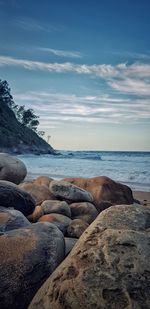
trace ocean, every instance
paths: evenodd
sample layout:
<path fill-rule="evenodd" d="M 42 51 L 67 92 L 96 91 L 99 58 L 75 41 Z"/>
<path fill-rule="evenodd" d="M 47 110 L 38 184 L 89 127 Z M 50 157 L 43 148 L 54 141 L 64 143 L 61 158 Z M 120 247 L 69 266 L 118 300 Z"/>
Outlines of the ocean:
<path fill-rule="evenodd" d="M 67 177 L 91 177 L 104 175 L 109 177 L 114 180 L 126 184 L 131 187 L 132 190 L 146 191 L 150 192 L 150 152 L 123 152 L 101 151 L 63 151 L 59 150 L 60 155 L 33 155 L 29 154 L 23 155 L 17 155 L 25 164 L 27 168 L 28 174 L 27 179 L 35 178 L 40 175 L 46 175 L 55 179 L 61 179 Z"/>

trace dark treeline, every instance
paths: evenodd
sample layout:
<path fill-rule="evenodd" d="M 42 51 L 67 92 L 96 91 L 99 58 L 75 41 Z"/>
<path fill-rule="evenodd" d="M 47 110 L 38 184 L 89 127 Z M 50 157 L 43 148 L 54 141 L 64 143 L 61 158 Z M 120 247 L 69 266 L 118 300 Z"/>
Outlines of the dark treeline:
<path fill-rule="evenodd" d="M 24 105 L 22 106 L 20 106 L 15 103 L 11 94 L 11 90 L 7 81 L 5 79 L 4 81 L 0 79 L 0 101 L 4 102 L 14 113 L 18 121 L 24 126 L 29 128 L 37 133 L 38 135 L 42 136 L 46 133 L 43 131 L 38 131 L 39 119 L 38 121 L 39 116 L 35 115 L 34 110 L 30 108 L 31 109 L 26 109 Z"/>

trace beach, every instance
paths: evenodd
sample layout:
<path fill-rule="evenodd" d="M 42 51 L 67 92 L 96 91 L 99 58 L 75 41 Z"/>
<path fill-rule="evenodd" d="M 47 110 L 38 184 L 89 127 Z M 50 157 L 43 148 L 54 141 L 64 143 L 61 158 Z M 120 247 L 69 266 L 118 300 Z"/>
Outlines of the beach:
<path fill-rule="evenodd" d="M 136 200 L 140 201 L 141 204 L 145 206 L 149 206 L 150 208 L 150 192 L 140 191 L 133 191 L 133 195 Z"/>

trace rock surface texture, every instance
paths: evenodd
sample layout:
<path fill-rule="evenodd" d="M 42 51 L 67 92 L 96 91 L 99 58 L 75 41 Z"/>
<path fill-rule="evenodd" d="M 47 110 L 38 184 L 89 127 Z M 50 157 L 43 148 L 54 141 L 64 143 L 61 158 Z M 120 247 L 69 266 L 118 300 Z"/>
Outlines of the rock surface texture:
<path fill-rule="evenodd" d="M 0 284 L 0 304 L 3 309 L 9 308 L 18 309 L 23 309 L 27 308 L 33 297 L 38 289 L 64 258 L 65 252 L 64 238 L 62 233 L 53 225 L 48 223 L 44 224 L 36 223 L 27 228 L 10 231 L 1 236 L 0 237 L 0 273 L 1 277 Z"/>
<path fill-rule="evenodd" d="M 26 167 L 22 161 L 17 158 L 6 153 L 0 153 L 0 180 L 5 180 L 18 184 L 26 177 L 27 171 Z"/>
<path fill-rule="evenodd" d="M 105 176 L 97 176 L 99 177 L 87 178 L 67 178 L 63 180 L 66 181 L 86 190 L 90 192 L 93 197 L 93 202 L 99 212 L 113 205 L 126 204 L 132 204 L 134 201 L 132 193 L 132 190 L 127 186 L 120 183 L 118 183 L 109 178 Z"/>
<path fill-rule="evenodd" d="M 69 255 L 47 280 L 34 297 L 29 307 L 31 309 L 65 309 L 78 309 L 90 309 L 94 308 L 99 309 L 149 309 L 150 307 L 150 220 L 150 209 L 145 207 L 129 205 L 120 205 L 118 206 L 113 206 L 102 212 L 97 218 L 82 235 Z"/>
<path fill-rule="evenodd" d="M 35 202 L 34 200 L 29 193 L 23 190 L 16 185 L 10 182 L 0 180 L 0 206 L 6 207 L 7 208 L 11 207 L 21 212 L 26 216 L 27 216 L 33 213 L 35 206 Z"/>
<path fill-rule="evenodd" d="M 67 182 L 65 181 L 52 181 L 49 186 L 50 190 L 55 197 L 60 198 L 66 200 L 77 202 L 92 202 L 93 200 L 92 196 L 90 193 L 83 189 Z"/>

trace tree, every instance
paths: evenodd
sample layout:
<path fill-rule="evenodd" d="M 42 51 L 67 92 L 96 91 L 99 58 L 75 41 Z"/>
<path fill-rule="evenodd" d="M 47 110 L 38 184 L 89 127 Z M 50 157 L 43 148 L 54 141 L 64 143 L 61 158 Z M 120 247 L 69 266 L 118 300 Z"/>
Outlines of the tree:
<path fill-rule="evenodd" d="M 34 131 L 38 133 L 37 128 L 39 124 L 38 118 L 40 117 L 36 115 L 35 114 L 33 109 L 25 109 L 25 106 L 20 106 L 14 103 L 13 98 L 10 92 L 11 92 L 11 90 L 9 86 L 7 81 L 3 80 L 5 81 L 0 80 L 0 99 L 10 107 L 13 111 L 14 112 L 17 119 L 22 125 L 28 127 Z M 41 131 L 39 131 L 39 135 L 43 136 L 45 132 Z"/>
<path fill-rule="evenodd" d="M 4 103 L 5 102 L 9 107 L 12 107 L 14 104 L 13 98 L 11 94 L 10 93 L 11 90 L 6 80 L 2 81 L 0 78 L 0 97 Z"/>

